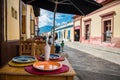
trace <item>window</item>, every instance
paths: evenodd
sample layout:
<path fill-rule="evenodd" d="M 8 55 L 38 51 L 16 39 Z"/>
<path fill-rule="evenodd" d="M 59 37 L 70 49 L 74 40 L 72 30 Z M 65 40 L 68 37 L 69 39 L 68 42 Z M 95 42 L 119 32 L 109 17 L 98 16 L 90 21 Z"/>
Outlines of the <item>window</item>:
<path fill-rule="evenodd" d="M 113 28 L 114 28 L 113 24 L 114 20 L 113 22 L 114 18 L 115 11 L 112 11 L 101 15 L 100 15 L 102 22 L 102 41 L 107 42 L 111 42 L 111 41 L 113 34 Z"/>
<path fill-rule="evenodd" d="M 90 32 L 89 28 L 90 28 L 89 24 L 85 26 L 85 40 L 88 40 L 90 37 Z"/>
<path fill-rule="evenodd" d="M 91 17 L 90 19 L 84 20 L 84 24 L 85 28 L 84 30 L 85 34 L 85 40 L 89 40 L 90 38 L 90 31 L 91 21 Z"/>
<path fill-rule="evenodd" d="M 58 32 L 59 38 L 60 40 L 61 37 L 61 32 L 60 31 Z"/>
<path fill-rule="evenodd" d="M 68 35 L 67 39 L 70 39 L 70 30 L 68 30 Z"/>
<path fill-rule="evenodd" d="M 64 30 L 64 39 L 66 36 L 66 30 Z"/>
<path fill-rule="evenodd" d="M 13 18 L 17 19 L 17 12 L 12 6 L 11 8 L 11 14 Z"/>
<path fill-rule="evenodd" d="M 11 14 L 14 19 L 14 14 L 15 16 L 14 12 L 14 9 L 15 8 L 11 7 Z"/>
<path fill-rule="evenodd" d="M 112 36 L 111 27 L 111 20 L 107 20 L 103 22 L 104 24 L 104 41 L 110 42 L 111 40 L 111 34 Z"/>
<path fill-rule="evenodd" d="M 35 24 L 34 20 L 31 19 L 30 22 L 30 29 L 31 35 L 34 35 L 35 31 L 35 27 L 34 29 L 35 25 Z"/>
<path fill-rule="evenodd" d="M 22 34 L 26 34 L 26 16 L 24 15 L 22 15 Z"/>
<path fill-rule="evenodd" d="M 15 19 L 17 19 L 17 11 L 15 9 Z"/>

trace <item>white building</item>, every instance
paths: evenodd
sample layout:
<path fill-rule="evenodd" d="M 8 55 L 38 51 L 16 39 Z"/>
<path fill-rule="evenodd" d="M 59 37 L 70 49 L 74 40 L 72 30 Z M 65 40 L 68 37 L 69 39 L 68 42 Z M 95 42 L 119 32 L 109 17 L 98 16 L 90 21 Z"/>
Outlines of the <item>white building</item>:
<path fill-rule="evenodd" d="M 73 29 L 73 22 L 69 22 L 69 23 L 63 25 L 56 28 L 55 31 L 56 32 L 58 33 L 58 40 L 61 41 L 61 40 L 68 41 L 73 41 L 74 37 L 73 32 L 74 34 Z"/>

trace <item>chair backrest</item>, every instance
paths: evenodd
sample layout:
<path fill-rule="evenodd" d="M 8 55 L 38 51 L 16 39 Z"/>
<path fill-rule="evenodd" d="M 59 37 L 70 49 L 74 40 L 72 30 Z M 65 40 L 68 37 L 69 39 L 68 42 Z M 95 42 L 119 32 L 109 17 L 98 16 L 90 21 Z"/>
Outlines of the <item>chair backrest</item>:
<path fill-rule="evenodd" d="M 33 45 L 34 47 L 33 41 L 20 41 L 20 55 L 30 55 L 34 56 L 34 50 Z"/>
<path fill-rule="evenodd" d="M 34 42 L 35 48 L 35 55 L 39 55 L 44 53 L 45 51 L 44 52 L 44 48 L 46 44 L 46 42 L 44 41 L 36 41 Z"/>
<path fill-rule="evenodd" d="M 54 54 L 55 52 L 55 46 L 53 45 L 51 45 L 51 54 Z"/>
<path fill-rule="evenodd" d="M 36 46 L 35 51 L 35 55 L 38 55 L 46 53 L 45 52 L 44 48 L 46 44 L 46 42 L 44 41 L 35 41 L 34 43 Z M 55 53 L 54 46 L 54 45 L 49 46 L 51 47 L 51 52 L 49 53 Z"/>

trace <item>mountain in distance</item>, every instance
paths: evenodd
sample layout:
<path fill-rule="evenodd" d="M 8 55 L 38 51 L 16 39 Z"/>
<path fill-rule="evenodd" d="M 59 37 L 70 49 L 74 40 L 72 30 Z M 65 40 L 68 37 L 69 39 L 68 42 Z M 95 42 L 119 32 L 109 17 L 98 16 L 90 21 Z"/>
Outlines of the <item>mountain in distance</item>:
<path fill-rule="evenodd" d="M 40 34 L 52 31 L 52 26 L 43 26 L 45 27 L 40 27 L 39 30 L 39 34 Z"/>

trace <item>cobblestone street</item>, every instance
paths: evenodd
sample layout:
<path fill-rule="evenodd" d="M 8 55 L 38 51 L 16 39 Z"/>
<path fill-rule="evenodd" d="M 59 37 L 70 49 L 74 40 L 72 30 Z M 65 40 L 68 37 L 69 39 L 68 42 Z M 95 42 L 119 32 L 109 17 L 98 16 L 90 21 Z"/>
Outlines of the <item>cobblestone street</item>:
<path fill-rule="evenodd" d="M 77 74 L 77 76 L 79 79 L 80 80 L 120 80 L 120 65 L 113 63 L 103 59 L 99 58 L 87 53 L 81 51 L 73 48 L 71 48 L 67 46 L 65 46 L 64 51 L 65 53 L 66 51 L 68 55 L 68 59 L 70 63 L 71 63 Z"/>

